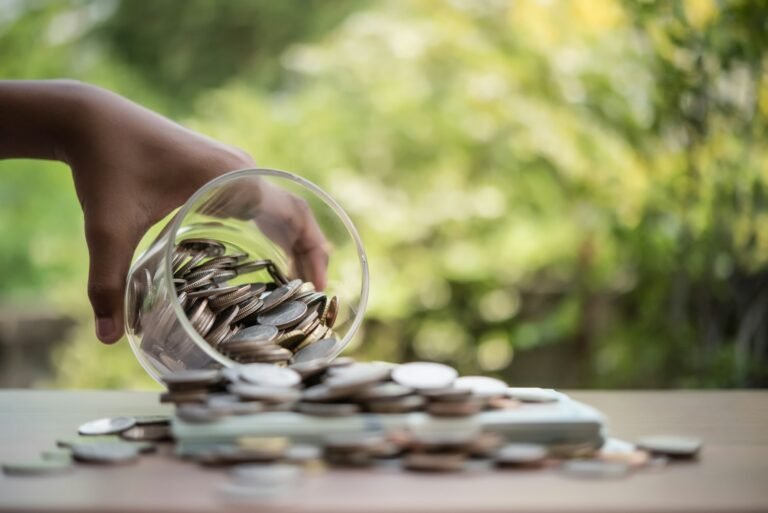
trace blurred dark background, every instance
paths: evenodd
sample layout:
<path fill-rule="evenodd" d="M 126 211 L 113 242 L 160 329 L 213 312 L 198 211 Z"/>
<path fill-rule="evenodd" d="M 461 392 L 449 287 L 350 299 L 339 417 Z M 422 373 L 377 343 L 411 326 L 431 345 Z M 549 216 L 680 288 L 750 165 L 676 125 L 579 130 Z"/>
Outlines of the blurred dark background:
<path fill-rule="evenodd" d="M 311 178 L 339 200 L 358 224 L 371 260 L 372 295 L 365 328 L 348 352 L 361 358 L 395 360 L 431 359 L 455 365 L 461 372 L 494 374 L 514 384 L 569 387 L 756 387 L 768 384 L 768 3 L 744 0 L 630 1 L 455 0 L 451 1 L 182 0 L 0 0 L 0 76 L 21 79 L 69 77 L 102 85 L 205 133 L 249 150 L 262 166 L 287 169 Z M 0 370 L 5 386 L 143 387 L 151 384 L 124 343 L 109 347 L 96 343 L 85 291 L 87 264 L 81 215 L 67 169 L 61 164 L 18 160 L 0 162 Z"/>

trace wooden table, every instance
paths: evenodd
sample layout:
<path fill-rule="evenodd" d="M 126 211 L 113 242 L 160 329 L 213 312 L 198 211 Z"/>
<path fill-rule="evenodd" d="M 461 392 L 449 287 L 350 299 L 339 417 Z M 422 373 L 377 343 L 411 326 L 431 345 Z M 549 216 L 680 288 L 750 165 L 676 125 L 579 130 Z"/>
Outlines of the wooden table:
<path fill-rule="evenodd" d="M 661 470 L 640 472 L 623 479 L 594 481 L 569 478 L 551 469 L 532 471 L 481 472 L 457 475 L 435 475 L 404 473 L 392 469 L 361 471 L 329 471 L 307 477 L 288 506 L 276 510 L 340 513 L 430 511 L 448 513 L 455 511 L 616 512 L 674 511 L 719 512 L 768 511 L 768 392 L 758 391 L 662 391 L 656 392 L 574 392 L 570 395 L 600 409 L 609 417 L 611 435 L 627 440 L 653 433 L 699 435 L 706 444 L 698 462 L 673 464 Z M 165 456 L 144 456 L 138 464 L 118 467 L 78 466 L 72 474 L 46 477 L 0 477 L 0 511 L 80 512 L 103 511 L 138 512 L 202 512 L 232 510 L 216 489 L 228 480 L 227 471 L 204 468 Z M 56 438 L 74 436 L 79 423 L 103 416 L 151 414 L 169 411 L 157 403 L 156 392 L 63 391 L 6 391 L 0 391 L 0 461 L 34 457 L 42 450 L 53 447 Z M 251 505 L 246 509 L 264 511 L 275 508 Z"/>

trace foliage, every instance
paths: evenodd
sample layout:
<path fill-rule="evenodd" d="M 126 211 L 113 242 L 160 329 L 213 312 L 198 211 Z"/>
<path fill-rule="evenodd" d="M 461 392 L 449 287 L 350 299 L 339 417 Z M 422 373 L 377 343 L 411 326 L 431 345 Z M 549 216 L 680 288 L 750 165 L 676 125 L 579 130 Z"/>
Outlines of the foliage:
<path fill-rule="evenodd" d="M 220 86 L 232 77 L 257 81 L 263 85 L 273 84 L 278 80 L 279 62 L 275 57 L 288 45 L 297 40 L 306 40 L 324 33 L 350 11 L 353 4 L 350 0 L 327 2 L 312 0 L 275 2 L 270 0 L 232 0 L 225 2 L 205 0 L 189 0 L 181 4 L 176 0 L 158 0 L 151 2 L 120 1 L 114 13 L 97 31 L 98 36 L 113 52 L 114 57 L 126 63 L 166 97 L 173 100 L 172 107 L 177 111 L 185 111 L 198 94 L 210 88 Z"/>
<path fill-rule="evenodd" d="M 157 61 L 136 39 L 163 31 L 145 26 L 128 1 L 63 46 L 54 44 L 51 62 L 43 56 L 50 43 L 35 42 L 32 33 L 71 10 L 91 12 L 97 2 L 46 3 L 19 16 L 0 34 L 0 49 L 7 39 L 32 50 L 28 67 L 0 56 L 0 68 L 11 76 L 72 75 L 104 84 L 167 112 L 182 112 L 188 126 L 248 149 L 261 165 L 293 170 L 317 182 L 341 202 L 359 226 L 371 260 L 372 298 L 365 328 L 352 351 L 363 357 L 395 360 L 425 358 L 453 363 L 463 372 L 496 373 L 512 382 L 577 386 L 753 386 L 767 383 L 768 329 L 764 316 L 768 299 L 766 190 L 768 95 L 766 83 L 766 8 L 757 2 L 564 2 L 422 1 L 366 2 L 322 37 L 312 27 L 330 27 L 315 10 L 285 9 L 286 16 L 319 17 L 297 21 L 300 36 L 262 35 L 269 46 L 294 42 L 272 57 L 260 55 L 266 75 L 230 42 L 222 42 L 221 69 L 214 51 L 193 64 L 203 67 L 178 97 L 170 92 L 189 71 L 189 52 L 175 50 L 195 28 L 210 30 L 201 40 L 270 3 L 200 3 L 199 14 L 185 13 L 181 32 L 159 47 Z M 18 261 L 12 287 L 3 284 L 0 294 L 16 298 L 22 286 L 48 296 L 83 297 L 66 305 L 85 316 L 82 237 L 61 237 L 78 251 L 61 251 L 59 264 L 37 262 L 29 244 L 56 225 L 64 235 L 80 229 L 72 187 L 39 178 L 45 163 L 0 163 L 0 180 L 20 182 L 17 198 L 30 213 L 21 229 L 9 220 L 12 207 L 3 202 L 1 252 Z M 131 360 L 113 373 L 77 371 L 105 350 L 83 336 L 63 353 L 61 383 L 94 386 L 136 384 L 137 367 Z M 62 202 L 67 215 L 51 221 L 34 196 Z M 97 55 L 85 69 L 60 64 L 81 59 L 89 44 Z M 69 279 L 47 277 L 58 265 L 73 271 Z"/>

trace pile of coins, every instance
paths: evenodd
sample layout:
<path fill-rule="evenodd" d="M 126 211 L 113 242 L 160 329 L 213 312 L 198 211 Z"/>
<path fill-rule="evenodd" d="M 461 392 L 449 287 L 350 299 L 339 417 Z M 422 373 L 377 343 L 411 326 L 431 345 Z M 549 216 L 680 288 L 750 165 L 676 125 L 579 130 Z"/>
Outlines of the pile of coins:
<path fill-rule="evenodd" d="M 237 362 L 245 363 L 258 362 L 284 365 L 290 361 L 306 361 L 317 357 L 320 348 L 338 343 L 333 328 L 339 309 L 338 297 L 334 296 L 329 299 L 323 292 L 317 291 L 312 283 L 296 279 L 290 280 L 272 260 L 250 260 L 245 252 L 227 253 L 225 246 L 216 240 L 198 238 L 182 240 L 175 248 L 172 261 L 173 279 L 179 301 L 193 327 L 213 348 Z M 230 280 L 250 274 L 262 275 L 264 281 L 230 284 Z M 315 348 L 311 347 L 322 340 L 331 340 Z"/>
<path fill-rule="evenodd" d="M 511 388 L 501 380 L 483 376 L 459 376 L 455 369 L 439 363 L 416 362 L 397 365 L 385 362 L 358 363 L 347 356 L 330 362 L 319 360 L 292 364 L 287 367 L 259 364 L 251 364 L 220 370 L 185 371 L 166 378 L 167 392 L 160 397 L 162 401 L 176 404 L 176 417 L 191 423 L 213 423 L 231 415 L 249 415 L 273 411 L 292 411 L 319 417 L 345 417 L 362 413 L 391 414 L 422 412 L 438 417 L 469 417 L 485 410 L 518 408 L 524 404 L 556 402 L 560 395 L 550 390 L 534 388 Z M 359 467 L 372 465 L 383 458 L 401 458 L 403 468 L 416 471 L 460 471 L 470 459 L 484 458 L 499 467 L 531 467 L 547 465 L 564 456 L 538 444 L 509 444 L 497 433 L 475 429 L 432 432 L 389 432 L 385 434 L 359 433 L 326 437 L 320 449 L 325 462 L 335 466 Z M 248 462 L 281 461 L 290 451 L 291 445 L 271 438 L 245 437 L 232 446 L 219 447 L 199 453 L 195 458 L 206 465 L 223 465 Z M 659 443 L 643 450 L 632 447 L 613 448 L 604 459 L 596 459 L 590 466 L 562 466 L 565 473 L 595 473 L 597 468 L 611 474 L 618 465 L 628 470 L 651 464 L 651 452 L 692 456 L 697 449 L 669 442 L 665 448 Z M 587 446 L 579 455 L 589 455 L 595 450 Z"/>
<path fill-rule="evenodd" d="M 563 401 L 563 395 L 547 389 L 509 387 L 502 381 L 482 376 L 459 376 L 455 370 L 439 363 L 417 362 L 398 365 L 384 362 L 359 363 L 345 356 L 330 362 L 318 360 L 281 367 L 260 362 L 219 370 L 182 371 L 164 378 L 168 390 L 161 395 L 161 401 L 175 403 L 175 416 L 186 423 L 194 423 L 215 436 L 207 443 L 196 439 L 194 452 L 184 452 L 184 437 L 174 441 L 170 416 L 114 417 L 90 421 L 79 427 L 79 437 L 57 440 L 60 449 L 44 451 L 38 460 L 3 463 L 3 471 L 10 475 L 47 475 L 71 470 L 74 462 L 103 465 L 129 464 L 166 443 L 178 443 L 177 452 L 203 465 L 231 467 L 233 482 L 224 484 L 225 492 L 245 496 L 271 494 L 280 489 L 289 494 L 302 469 L 320 469 L 327 465 L 358 468 L 376 465 L 394 465 L 405 470 L 423 472 L 471 472 L 476 470 L 550 468 L 570 477 L 610 479 L 626 476 L 638 470 L 663 466 L 668 459 L 696 458 L 702 443 L 693 437 L 649 436 L 633 444 L 609 438 L 600 449 L 591 446 L 565 453 L 555 447 L 529 443 L 509 443 L 498 433 L 484 430 L 476 423 L 450 422 L 450 429 L 419 426 L 383 429 L 373 432 L 358 431 L 326 433 L 317 444 L 297 443 L 286 436 L 233 436 L 223 441 L 215 423 L 236 415 L 252 416 L 256 426 L 261 412 L 292 411 L 303 413 L 302 424 L 311 425 L 311 416 L 330 417 L 352 416 L 364 411 L 385 414 L 423 412 L 431 416 L 464 418 L 488 409 L 537 408 L 537 404 Z"/>
<path fill-rule="evenodd" d="M 500 380 L 482 376 L 459 376 L 453 368 L 439 363 L 416 362 L 399 365 L 383 362 L 359 363 L 346 357 L 329 362 L 321 359 L 294 363 L 284 367 L 260 363 L 246 364 L 228 369 L 184 371 L 163 378 L 168 391 L 161 395 L 161 401 L 175 403 L 179 417 L 193 421 L 212 420 L 228 415 L 261 411 L 293 411 L 316 416 L 347 416 L 364 412 L 391 414 L 423 411 L 435 416 L 448 417 L 471 416 L 485 409 L 503 409 L 516 407 L 522 402 L 550 402 L 558 400 L 556 394 L 540 389 L 537 397 L 530 389 L 521 389 L 520 395 Z"/>
<path fill-rule="evenodd" d="M 384 414 L 398 414 L 420 411 L 443 417 L 467 417 L 486 409 L 514 408 L 522 403 L 503 381 L 483 376 L 459 376 L 455 369 L 439 363 L 417 362 L 399 365 L 384 362 L 358 363 L 347 356 L 330 362 L 319 360 L 295 363 L 285 367 L 256 363 L 220 370 L 184 371 L 165 378 L 168 391 L 161 396 L 161 401 L 175 403 L 177 417 L 188 422 L 200 423 L 215 422 L 227 416 L 273 411 L 293 411 L 313 416 L 328 417 L 350 416 L 365 412 Z M 368 466 L 379 458 L 403 456 L 403 466 L 410 470 L 459 471 L 469 457 L 488 456 L 505 446 L 500 435 L 473 430 L 464 432 L 440 433 L 390 433 L 386 436 L 366 434 L 327 437 L 322 448 L 324 461 L 335 466 Z M 240 446 L 215 449 L 198 455 L 198 461 L 209 465 L 264 460 L 264 446 L 257 448 Z M 556 394 L 539 389 L 538 396 L 531 389 L 521 389 L 526 402 L 550 402 L 558 400 Z M 271 457 L 278 460 L 282 454 L 274 451 L 275 442 L 268 438 Z M 507 466 L 511 461 L 508 448 L 506 455 L 498 464 Z M 543 463 L 548 454 L 544 449 L 537 463 Z M 534 464 L 529 456 L 524 464 Z"/>

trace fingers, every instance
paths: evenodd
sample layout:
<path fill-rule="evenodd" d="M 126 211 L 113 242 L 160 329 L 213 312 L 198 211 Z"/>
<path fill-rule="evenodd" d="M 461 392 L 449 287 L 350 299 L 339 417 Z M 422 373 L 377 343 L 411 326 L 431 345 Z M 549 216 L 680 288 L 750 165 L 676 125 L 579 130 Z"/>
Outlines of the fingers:
<path fill-rule="evenodd" d="M 116 223 L 106 223 L 100 220 L 94 221 L 86 217 L 86 236 L 90 258 L 88 293 L 95 317 L 96 336 L 104 343 L 113 343 L 120 339 L 123 333 L 123 309 L 125 282 L 136 241 L 135 237 L 128 235 L 128 229 Z"/>
<path fill-rule="evenodd" d="M 294 270 L 297 276 L 312 282 L 318 290 L 323 290 L 327 284 L 327 269 L 329 258 L 329 245 L 309 206 L 306 201 L 269 182 L 262 182 L 258 194 L 258 206 L 254 220 L 265 235 L 284 250 L 292 257 Z"/>
<path fill-rule="evenodd" d="M 296 225 L 298 229 L 298 236 L 295 240 L 292 250 L 295 260 L 298 274 L 313 283 L 318 290 L 323 290 L 327 284 L 327 269 L 329 258 L 329 245 L 310 208 L 306 202 L 297 197 L 293 196 L 294 210 L 294 215 L 299 217 Z"/>

